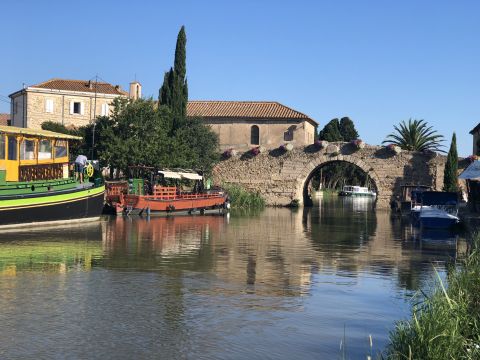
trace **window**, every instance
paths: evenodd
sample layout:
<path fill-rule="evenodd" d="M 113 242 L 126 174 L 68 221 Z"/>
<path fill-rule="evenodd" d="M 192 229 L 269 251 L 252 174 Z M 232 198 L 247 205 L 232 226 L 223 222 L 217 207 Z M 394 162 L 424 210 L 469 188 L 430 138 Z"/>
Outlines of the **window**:
<path fill-rule="evenodd" d="M 55 143 L 55 158 L 66 157 L 67 155 L 67 141 L 63 140 L 56 140 Z"/>
<path fill-rule="evenodd" d="M 295 125 L 291 125 L 284 133 L 284 141 L 293 141 L 294 137 L 294 131 L 296 130 L 296 126 Z"/>
<path fill-rule="evenodd" d="M 14 104 L 14 114 L 17 114 L 18 110 L 18 101 L 15 101 Z"/>
<path fill-rule="evenodd" d="M 35 158 L 35 140 L 24 139 L 21 141 L 20 148 L 20 160 L 34 160 Z"/>
<path fill-rule="evenodd" d="M 257 125 L 253 125 L 251 128 L 251 144 L 254 145 L 259 145 L 259 128 Z"/>
<path fill-rule="evenodd" d="M 54 111 L 54 103 L 53 99 L 46 99 L 45 104 L 45 112 L 49 113 L 53 113 Z"/>
<path fill-rule="evenodd" d="M 52 159 L 52 148 L 51 141 L 47 139 L 41 139 L 39 142 L 38 160 L 48 159 Z"/>
<path fill-rule="evenodd" d="M 108 116 L 109 114 L 109 105 L 107 104 L 102 104 L 101 107 L 101 116 Z"/>
<path fill-rule="evenodd" d="M 5 158 L 5 134 L 0 134 L 0 159 L 4 160 Z"/>
<path fill-rule="evenodd" d="M 76 114 L 83 115 L 84 113 L 84 102 L 72 101 L 70 103 L 70 114 Z"/>
<path fill-rule="evenodd" d="M 17 160 L 17 141 L 16 137 L 12 136 L 8 136 L 8 160 Z"/>

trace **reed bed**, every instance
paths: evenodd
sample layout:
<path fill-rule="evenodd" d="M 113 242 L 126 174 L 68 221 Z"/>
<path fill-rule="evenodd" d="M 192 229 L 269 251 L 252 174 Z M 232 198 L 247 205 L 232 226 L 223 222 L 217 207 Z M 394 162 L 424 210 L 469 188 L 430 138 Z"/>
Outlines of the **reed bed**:
<path fill-rule="evenodd" d="M 228 185 L 224 187 L 229 196 L 231 205 L 233 209 L 262 209 L 265 205 L 265 201 L 259 193 L 251 192 L 238 185 Z"/>
<path fill-rule="evenodd" d="M 429 296 L 423 294 L 420 302 L 413 308 L 412 317 L 409 321 L 402 321 L 397 323 L 396 328 L 390 335 L 390 343 L 384 358 L 389 359 L 427 359 L 480 359 L 480 234 L 472 235 L 470 252 L 464 260 L 449 268 L 447 275 L 448 288 L 442 281 L 437 272 L 437 284 L 433 293 Z"/>

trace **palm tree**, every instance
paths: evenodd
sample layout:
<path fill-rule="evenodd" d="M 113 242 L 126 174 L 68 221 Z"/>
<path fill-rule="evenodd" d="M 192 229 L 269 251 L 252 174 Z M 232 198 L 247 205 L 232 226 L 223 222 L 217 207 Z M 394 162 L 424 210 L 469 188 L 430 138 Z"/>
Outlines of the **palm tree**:
<path fill-rule="evenodd" d="M 424 151 L 429 150 L 433 151 L 446 152 L 440 148 L 444 146 L 440 143 L 444 141 L 444 137 L 436 132 L 436 131 L 423 120 L 415 120 L 409 119 L 407 124 L 404 120 L 398 126 L 394 126 L 395 132 L 388 135 L 386 139 L 381 143 L 383 144 L 387 143 L 399 146 L 402 150 L 417 151 Z"/>

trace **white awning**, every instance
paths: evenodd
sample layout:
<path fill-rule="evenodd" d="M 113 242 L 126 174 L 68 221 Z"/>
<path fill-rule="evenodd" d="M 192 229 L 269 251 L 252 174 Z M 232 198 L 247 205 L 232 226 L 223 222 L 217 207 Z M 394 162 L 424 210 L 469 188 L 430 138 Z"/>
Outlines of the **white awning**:
<path fill-rule="evenodd" d="M 163 175 L 166 178 L 177 179 L 181 179 L 181 177 L 180 173 L 169 171 L 159 171 L 159 173 Z"/>
<path fill-rule="evenodd" d="M 470 164 L 459 176 L 459 179 L 470 180 L 480 180 L 480 160 L 476 160 Z"/>
<path fill-rule="evenodd" d="M 178 173 L 180 174 L 182 178 L 192 180 L 202 180 L 203 178 L 202 176 L 196 173 L 182 172 Z"/>

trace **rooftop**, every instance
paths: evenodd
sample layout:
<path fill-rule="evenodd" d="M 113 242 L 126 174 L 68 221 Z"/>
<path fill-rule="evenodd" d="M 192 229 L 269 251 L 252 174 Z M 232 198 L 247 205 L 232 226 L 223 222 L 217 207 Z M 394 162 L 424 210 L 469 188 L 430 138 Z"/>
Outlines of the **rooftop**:
<path fill-rule="evenodd" d="M 190 117 L 202 117 L 225 118 L 241 118 L 264 119 L 302 119 L 318 124 L 315 120 L 302 113 L 277 102 L 271 101 L 189 101 L 187 105 L 187 115 Z"/>
<path fill-rule="evenodd" d="M 23 128 L 11 126 L 0 126 L 0 133 L 15 134 L 21 134 L 34 136 L 38 136 L 50 138 L 64 139 L 81 140 L 82 137 L 59 133 L 54 132 L 45 130 L 39 130 L 27 128 Z"/>
<path fill-rule="evenodd" d="M 8 124 L 8 120 L 10 120 L 10 114 L 6 113 L 0 113 L 0 126 L 7 126 Z"/>
<path fill-rule="evenodd" d="M 121 95 L 126 96 L 129 94 L 122 90 L 119 85 L 114 85 L 104 82 L 97 82 L 89 80 L 75 80 L 61 79 L 56 78 L 34 85 L 30 86 L 30 88 L 36 88 L 69 91 L 88 92 L 93 93 L 106 94 Z"/>

